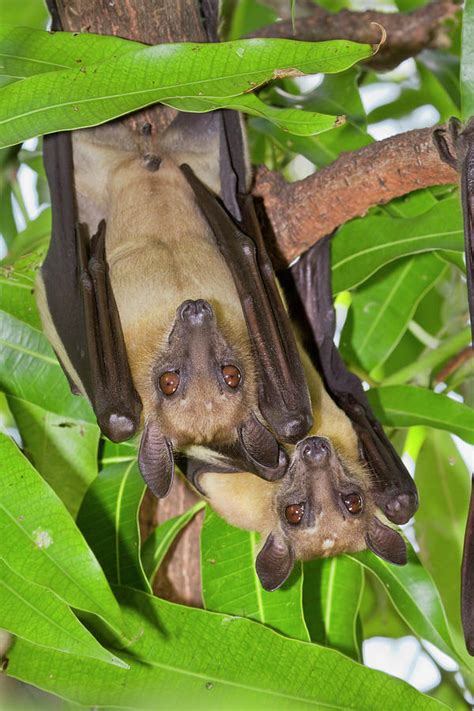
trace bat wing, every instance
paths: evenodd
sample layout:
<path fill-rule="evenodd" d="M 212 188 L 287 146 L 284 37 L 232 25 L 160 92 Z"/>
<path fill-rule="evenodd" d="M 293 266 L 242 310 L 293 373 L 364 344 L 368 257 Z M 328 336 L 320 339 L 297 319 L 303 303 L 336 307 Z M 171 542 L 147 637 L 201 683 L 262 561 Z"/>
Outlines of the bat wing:
<path fill-rule="evenodd" d="M 462 566 L 461 583 L 461 614 L 466 646 L 470 654 L 474 657 L 474 478 L 473 476 L 470 506 L 465 535 Z"/>
<path fill-rule="evenodd" d="M 390 520 L 396 523 L 406 523 L 416 510 L 418 505 L 417 490 L 411 477 L 372 412 L 359 379 L 356 375 L 348 371 L 334 343 L 335 316 L 332 298 L 330 251 L 330 237 L 325 237 L 309 250 L 290 270 L 302 306 L 300 310 L 305 316 L 304 334 L 310 336 L 305 343 L 329 394 L 336 403 L 350 418 L 360 441 L 365 458 L 371 469 L 375 480 L 375 500 Z"/>
<path fill-rule="evenodd" d="M 217 199 L 195 175 L 189 166 L 183 165 L 182 170 L 194 192 L 198 203 L 213 232 L 217 245 L 231 271 L 241 303 L 259 373 L 259 406 L 263 416 L 277 436 L 284 441 L 295 442 L 305 436 L 312 424 L 312 409 L 303 369 L 292 332 L 277 289 L 272 267 L 266 253 L 253 209 L 250 196 L 243 198 L 240 202 L 244 219 L 239 225 L 235 222 Z"/>
<path fill-rule="evenodd" d="M 52 237 L 48 253 L 41 270 L 49 315 L 61 345 L 61 350 L 58 354 L 71 379 L 84 391 L 92 405 L 102 432 L 114 441 L 122 441 L 131 437 L 140 426 L 141 402 L 134 388 L 118 312 L 109 277 L 105 253 L 105 222 L 102 222 L 96 235 L 90 241 L 86 226 L 77 223 L 71 134 L 59 133 L 44 137 L 44 162 L 51 193 L 52 211 Z"/>
<path fill-rule="evenodd" d="M 441 127 L 433 130 L 433 140 L 441 159 L 449 165 L 460 172 L 460 180 L 464 227 L 464 233 L 466 264 L 466 273 L 472 338 L 474 342 L 474 117 L 471 118 L 463 128 L 459 120 L 453 117 L 449 123 L 448 129 Z M 451 138 L 451 145 L 447 139 L 448 133 Z"/>

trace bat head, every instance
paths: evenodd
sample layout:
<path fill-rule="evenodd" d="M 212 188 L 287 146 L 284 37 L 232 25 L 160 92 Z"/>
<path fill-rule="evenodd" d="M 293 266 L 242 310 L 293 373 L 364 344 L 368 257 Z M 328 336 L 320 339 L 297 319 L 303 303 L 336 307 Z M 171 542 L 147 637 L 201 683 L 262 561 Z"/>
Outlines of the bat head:
<path fill-rule="evenodd" d="M 258 474 L 270 480 L 283 475 L 287 462 L 286 452 L 257 416 L 256 385 L 248 339 L 226 338 L 223 329 L 219 327 L 214 310 L 208 301 L 188 299 L 179 306 L 165 346 L 153 359 L 151 374 L 153 399 L 149 406 L 144 398 L 145 411 L 147 415 L 140 450 L 140 468 L 148 484 L 157 495 L 165 496 L 171 485 L 173 466 L 173 447 L 180 449 L 188 445 L 203 445 L 211 443 L 215 447 L 231 444 L 238 448 L 247 464 Z"/>
<path fill-rule="evenodd" d="M 381 522 L 376 514 L 376 507 L 371 493 L 369 476 L 361 466 L 356 467 L 353 462 L 345 461 L 328 438 L 313 436 L 304 439 L 296 447 L 288 471 L 279 484 L 274 497 L 275 524 L 257 557 L 256 568 L 263 587 L 268 590 L 273 590 L 281 586 L 290 574 L 295 560 L 304 560 L 335 555 L 345 552 L 354 552 L 369 548 L 383 558 L 397 564 L 406 563 L 406 549 L 402 537 L 395 531 Z"/>

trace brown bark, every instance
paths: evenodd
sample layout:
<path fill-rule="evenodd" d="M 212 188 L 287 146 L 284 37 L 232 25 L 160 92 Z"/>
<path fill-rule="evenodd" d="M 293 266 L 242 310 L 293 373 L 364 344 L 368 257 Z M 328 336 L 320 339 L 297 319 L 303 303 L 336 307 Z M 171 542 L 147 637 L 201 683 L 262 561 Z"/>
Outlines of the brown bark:
<path fill-rule="evenodd" d="M 112 35 L 151 44 L 174 41 L 206 41 L 206 36 L 201 20 L 196 0 L 96 0 L 47 0 L 53 19 L 59 20 L 63 30 L 76 32 L 83 31 Z M 155 591 L 162 596 L 174 601 L 196 606 L 202 605 L 200 590 L 199 539 L 201 517 L 197 516 L 186 528 L 161 568 L 155 582 Z M 169 497 L 159 502 L 148 493 L 143 503 L 141 513 L 141 529 L 143 538 L 149 534 L 153 527 L 171 517 L 182 513 L 198 500 L 181 478 L 177 476 Z M 133 123 L 138 125 L 146 121 L 151 121 L 155 127 L 164 128 L 176 115 L 175 111 L 165 106 L 133 114 Z"/>
<path fill-rule="evenodd" d="M 321 41 L 337 39 L 348 39 L 359 42 L 376 45 L 380 42 L 381 35 L 380 24 L 386 29 L 387 39 L 375 56 L 366 62 L 374 69 L 381 70 L 393 68 L 406 58 L 415 56 L 425 48 L 446 48 L 449 44 L 447 20 L 454 17 L 460 10 L 459 0 L 437 0 L 410 13 L 386 13 L 374 11 L 359 12 L 343 10 L 335 14 L 315 5 L 308 16 L 296 19 L 294 29 L 291 20 L 283 20 L 252 33 L 253 37 L 272 37 L 314 41 Z"/>
<path fill-rule="evenodd" d="M 352 218 L 364 215 L 371 206 L 388 202 L 394 198 L 421 188 L 457 182 L 457 173 L 440 159 L 432 140 L 432 129 L 426 128 L 403 133 L 372 144 L 356 151 L 342 154 L 330 165 L 303 180 L 288 184 L 280 173 L 272 172 L 262 166 L 257 172 L 253 191 L 254 195 L 262 199 L 275 237 L 276 246 L 281 262 L 289 263 L 326 235 Z"/>

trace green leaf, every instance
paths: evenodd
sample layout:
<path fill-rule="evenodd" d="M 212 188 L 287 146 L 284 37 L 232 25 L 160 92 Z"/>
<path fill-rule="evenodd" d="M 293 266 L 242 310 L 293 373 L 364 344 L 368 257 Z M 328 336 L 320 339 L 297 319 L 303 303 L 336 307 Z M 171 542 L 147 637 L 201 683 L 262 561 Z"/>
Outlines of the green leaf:
<path fill-rule="evenodd" d="M 127 463 L 111 465 L 102 470 L 86 494 L 77 518 L 77 522 L 79 527 L 112 584 L 126 585 L 151 593 L 151 587 L 144 573 L 140 558 L 140 533 L 138 521 L 138 512 L 146 487 L 135 460 Z"/>
<path fill-rule="evenodd" d="M 447 654 L 462 662 L 462 660 L 453 645 L 444 609 L 437 589 L 430 575 L 423 567 L 412 548 L 408 546 L 408 563 L 404 566 L 396 566 L 378 557 L 368 550 L 348 556 L 357 561 L 375 575 L 383 585 L 399 614 L 417 636 L 432 643 Z"/>
<path fill-rule="evenodd" d="M 72 395 L 65 377 L 51 347 L 42 333 L 5 312 L 0 310 L 0 387 L 5 393 L 33 403 L 48 411 L 71 418 L 95 423 L 96 419 L 90 406 L 84 398 Z"/>
<path fill-rule="evenodd" d="M 227 98 L 220 101 L 214 98 L 210 99 L 197 99 L 174 100 L 168 103 L 180 111 L 197 112 L 211 111 L 220 108 L 230 108 L 250 115 L 264 118 L 278 127 L 285 133 L 290 133 L 297 136 L 310 136 L 324 132 L 341 125 L 343 117 L 334 118 L 334 116 L 307 111 L 303 111 L 299 108 L 276 108 L 266 104 L 253 94 L 247 94 L 233 98 Z"/>
<path fill-rule="evenodd" d="M 337 556 L 331 558 L 315 560 L 304 563 L 304 577 L 303 598 L 305 618 L 312 641 L 331 647 L 360 662 L 360 653 L 356 630 L 359 610 L 364 583 L 364 574 L 360 565 L 346 557 Z"/>
<path fill-rule="evenodd" d="M 36 75 L 9 85 L 0 90 L 2 104 L 6 109 L 0 123 L 0 145 L 10 145 L 39 134 L 94 125 L 107 121 L 158 101 L 171 105 L 175 99 L 182 105 L 183 99 L 217 99 L 216 106 L 221 106 L 223 99 L 236 97 L 286 73 L 302 72 L 307 73 L 341 71 L 372 54 L 371 46 L 341 40 L 317 43 L 296 42 L 291 40 L 262 40 L 258 39 L 215 44 L 169 44 L 137 49 L 103 63 Z"/>
<path fill-rule="evenodd" d="M 196 514 L 204 508 L 205 502 L 200 501 L 182 514 L 169 519 L 154 529 L 142 546 L 141 553 L 141 558 L 144 571 L 148 581 L 152 582 L 159 568 L 176 537 L 188 524 L 192 520 Z"/>
<path fill-rule="evenodd" d="M 283 587 L 273 592 L 264 591 L 255 570 L 257 534 L 230 526 L 208 507 L 201 534 L 201 570 L 203 599 L 206 609 L 241 616 L 258 621 L 288 636 L 305 641 L 309 641 L 309 636 L 304 620 L 302 605 L 302 577 L 299 565 L 295 566 L 295 570 Z"/>
<path fill-rule="evenodd" d="M 470 495 L 470 478 L 468 470 L 450 436 L 445 432 L 429 431 L 416 463 L 415 478 L 420 498 L 420 507 L 415 518 L 416 539 L 420 547 L 420 559 L 433 577 L 441 594 L 447 615 L 457 639 L 462 646 L 462 636 L 460 614 L 460 574 L 464 536 Z"/>
<path fill-rule="evenodd" d="M 73 517 L 77 514 L 83 498 L 88 488 L 97 475 L 97 451 L 100 433 L 98 426 L 69 418 L 49 412 L 24 400 L 10 396 L 8 403 L 21 435 L 24 450 L 35 467 L 63 502 Z"/>
<path fill-rule="evenodd" d="M 77 609 L 94 614 L 106 622 L 116 633 L 121 634 L 122 626 L 121 613 L 101 568 L 69 514 L 57 496 L 48 486 L 9 438 L 0 433 L 0 456 L 2 463 L 2 486 L 0 490 L 0 527 L 2 534 L 0 541 L 0 555 L 17 574 L 56 593 L 67 604 Z"/>
<path fill-rule="evenodd" d="M 21 22 L 24 26 L 43 28 L 45 27 L 49 18 L 46 5 L 36 0 L 23 0 L 20 6 L 16 0 L 2 0 L 2 18 L 3 22 L 7 23 L 17 24 Z"/>
<path fill-rule="evenodd" d="M 17 574 L 0 557 L 0 627 L 19 637 L 42 647 L 52 649 L 81 657 L 91 657 L 104 662 L 126 666 L 114 655 L 104 649 L 79 621 L 67 605 L 54 593 Z"/>
<path fill-rule="evenodd" d="M 440 202 L 430 210 L 414 218 L 395 219 L 384 215 L 360 218 L 353 220 L 340 228 L 332 241 L 332 261 L 333 289 L 335 293 L 351 288 L 362 282 L 384 265 L 402 256 L 439 249 L 463 251 L 463 233 L 462 216 L 458 197 L 454 196 Z"/>
<path fill-rule="evenodd" d="M 22 79 L 44 73 L 101 63 L 121 56 L 146 45 L 112 36 L 82 33 L 42 32 L 32 28 L 2 24 L 0 28 L 0 76 Z"/>
<path fill-rule="evenodd" d="M 17 266 L 19 258 L 26 254 L 36 250 L 37 265 L 39 265 L 48 245 L 51 233 L 51 209 L 46 207 L 34 220 L 30 221 L 26 227 L 22 232 L 18 233 L 10 246 L 8 254 L 4 262 L 8 265 L 12 265 Z M 33 254 L 30 258 L 33 264 L 35 258 Z"/>
<path fill-rule="evenodd" d="M 35 279 L 39 263 L 43 255 L 41 250 L 20 259 L 13 265 L 9 266 L 0 265 L 0 301 L 3 310 L 25 323 L 37 329 L 41 329 L 41 323 L 34 296 Z"/>
<path fill-rule="evenodd" d="M 474 33 L 474 0 L 465 0 L 463 14 L 462 43 L 460 79 L 462 113 L 462 117 L 467 120 L 474 115 L 474 47 L 472 42 L 472 38 Z"/>
<path fill-rule="evenodd" d="M 432 254 L 428 254 L 399 260 L 381 269 L 369 280 L 362 285 L 353 296 L 352 305 L 341 336 L 341 349 L 345 352 L 353 352 L 358 362 L 366 372 L 381 366 L 393 351 L 406 329 L 420 301 L 427 292 L 446 271 L 447 267 Z"/>
<path fill-rule="evenodd" d="M 406 623 L 400 616 L 386 592 L 384 587 L 377 577 L 366 569 L 364 589 L 360 609 L 360 616 L 364 639 L 376 636 L 399 638 L 411 634 L 411 630 Z"/>
<path fill-rule="evenodd" d="M 123 589 L 117 592 L 122 602 L 126 623 L 143 632 L 120 654 L 130 665 L 129 671 L 55 652 L 34 656 L 31 644 L 17 642 L 9 653 L 8 674 L 86 706 L 107 706 L 157 709 L 157 698 L 161 708 L 247 709 L 274 710 L 329 708 L 349 708 L 358 709 L 383 708 L 388 710 L 444 708 L 437 702 L 421 694 L 405 682 L 361 665 L 332 650 L 286 638 L 251 620 L 231 617 L 169 603 L 138 592 Z"/>
<path fill-rule="evenodd" d="M 456 434 L 470 444 L 474 444 L 474 412 L 471 408 L 444 395 L 435 393 L 427 389 L 406 385 L 394 385 L 369 389 L 367 396 L 377 418 L 385 425 L 396 427 L 405 427 L 415 425 L 425 425 L 438 429 L 443 429 Z"/>

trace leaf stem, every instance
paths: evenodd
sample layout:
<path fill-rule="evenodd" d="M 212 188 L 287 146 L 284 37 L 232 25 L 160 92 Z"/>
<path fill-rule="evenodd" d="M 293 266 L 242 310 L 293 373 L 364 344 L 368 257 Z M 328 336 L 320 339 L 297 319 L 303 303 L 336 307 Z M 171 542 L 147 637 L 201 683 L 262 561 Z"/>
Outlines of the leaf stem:
<path fill-rule="evenodd" d="M 436 349 L 430 351 L 416 361 L 401 369 L 385 379 L 383 385 L 389 385 L 402 384 L 425 372 L 430 372 L 435 368 L 458 352 L 470 343 L 471 337 L 471 331 L 469 326 L 448 339 Z"/>

